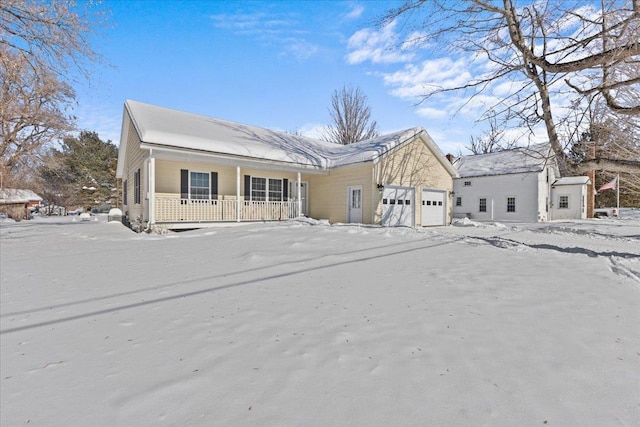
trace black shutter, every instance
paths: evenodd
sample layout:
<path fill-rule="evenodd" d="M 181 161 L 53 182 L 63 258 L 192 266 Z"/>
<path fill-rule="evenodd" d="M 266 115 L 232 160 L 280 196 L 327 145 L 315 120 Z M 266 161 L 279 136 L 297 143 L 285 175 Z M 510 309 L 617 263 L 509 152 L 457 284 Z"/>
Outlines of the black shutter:
<path fill-rule="evenodd" d="M 283 188 L 282 192 L 283 196 L 283 200 L 286 201 L 288 198 L 288 179 L 284 178 L 286 179 L 283 179 Z"/>
<path fill-rule="evenodd" d="M 188 199 L 189 197 L 189 171 L 185 169 L 181 169 L 181 181 L 180 185 L 181 191 L 181 198 L 184 199 Z"/>
<path fill-rule="evenodd" d="M 248 175 L 244 175 L 244 200 L 246 201 L 251 200 L 251 193 L 250 195 L 251 189 L 251 177 Z"/>
<path fill-rule="evenodd" d="M 218 199 L 218 173 L 216 172 L 211 172 L 210 194 L 212 200 L 214 200 Z"/>

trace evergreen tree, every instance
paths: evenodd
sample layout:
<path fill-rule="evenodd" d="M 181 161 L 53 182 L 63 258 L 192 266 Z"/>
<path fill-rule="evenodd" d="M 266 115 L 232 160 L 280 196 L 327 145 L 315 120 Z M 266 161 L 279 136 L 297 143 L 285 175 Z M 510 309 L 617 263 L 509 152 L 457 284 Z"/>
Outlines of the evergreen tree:
<path fill-rule="evenodd" d="M 102 141 L 96 132 L 83 131 L 76 137 L 69 137 L 64 139 L 61 149 L 51 151 L 45 159 L 44 164 L 39 170 L 39 174 L 43 182 L 43 193 L 50 203 L 69 205 L 79 205 L 86 208 L 93 207 L 105 202 L 114 202 L 112 196 L 116 187 L 116 170 L 118 150 L 116 146 L 109 141 Z"/>

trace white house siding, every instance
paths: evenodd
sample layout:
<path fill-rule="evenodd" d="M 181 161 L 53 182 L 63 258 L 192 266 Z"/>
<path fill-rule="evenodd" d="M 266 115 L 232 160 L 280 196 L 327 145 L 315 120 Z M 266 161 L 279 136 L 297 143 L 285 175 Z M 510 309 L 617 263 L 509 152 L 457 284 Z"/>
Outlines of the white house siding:
<path fill-rule="evenodd" d="M 147 221 L 145 203 L 147 204 L 146 193 L 147 172 L 143 162 L 148 155 L 148 151 L 140 149 L 140 141 L 128 115 L 124 113 L 124 119 L 123 128 L 128 128 L 127 137 L 127 141 L 121 141 L 121 144 L 126 144 L 126 149 L 127 153 L 122 178 L 123 187 L 126 181 L 127 187 L 126 191 L 127 199 L 125 202 L 123 211 L 128 218 L 133 221 L 139 218 L 143 221 Z M 135 173 L 139 168 L 141 174 L 140 191 L 141 203 L 134 203 L 134 179 Z"/>
<path fill-rule="evenodd" d="M 581 219 L 586 219 L 586 185 L 559 185 L 552 188 L 552 198 L 551 219 L 554 220 Z M 560 208 L 560 200 L 562 196 L 568 197 L 568 208 Z"/>
<path fill-rule="evenodd" d="M 168 193 L 180 195 L 180 174 L 182 169 L 197 172 L 218 172 L 218 194 L 221 196 L 235 196 L 237 192 L 237 174 L 236 167 L 200 162 L 179 162 L 163 160 L 156 160 L 156 193 Z M 241 168 L 240 185 L 241 196 L 244 196 L 244 176 L 248 175 L 257 177 L 268 178 L 287 179 L 291 181 L 297 181 L 297 173 L 249 168 Z"/>
<path fill-rule="evenodd" d="M 377 203 L 379 197 L 379 192 L 373 182 L 372 162 L 337 168 L 330 170 L 328 175 L 315 175 L 309 176 L 309 213 L 311 217 L 343 223 L 347 222 L 347 190 L 349 186 L 361 185 L 363 190 L 362 195 L 362 222 L 368 224 L 373 223 L 373 202 Z"/>
<path fill-rule="evenodd" d="M 530 173 L 514 174 L 494 176 L 485 176 L 454 179 L 453 211 L 455 216 L 470 215 L 471 219 L 483 221 L 503 221 L 536 222 L 541 208 L 540 199 L 545 200 L 547 196 L 539 197 L 540 174 L 532 172 Z M 515 212 L 507 212 L 507 201 L 508 197 L 516 197 L 516 203 Z M 486 212 L 479 212 L 480 198 L 486 198 Z M 462 206 L 455 205 L 457 197 L 461 197 Z M 465 182 L 470 182 L 471 185 L 465 186 Z"/>

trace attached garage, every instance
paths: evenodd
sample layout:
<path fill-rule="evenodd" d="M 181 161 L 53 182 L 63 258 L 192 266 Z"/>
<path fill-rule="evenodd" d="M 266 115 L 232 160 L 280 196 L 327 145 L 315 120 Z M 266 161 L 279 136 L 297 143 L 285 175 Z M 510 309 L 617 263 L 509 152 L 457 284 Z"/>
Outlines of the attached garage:
<path fill-rule="evenodd" d="M 410 227 L 414 226 L 415 198 L 415 189 L 411 187 L 404 187 L 384 186 L 382 197 L 382 215 L 381 224 L 385 226 L 406 226 Z"/>
<path fill-rule="evenodd" d="M 446 213 L 446 191 L 430 189 L 422 189 L 422 201 L 421 212 L 422 226 L 438 226 L 445 225 L 447 216 Z"/>

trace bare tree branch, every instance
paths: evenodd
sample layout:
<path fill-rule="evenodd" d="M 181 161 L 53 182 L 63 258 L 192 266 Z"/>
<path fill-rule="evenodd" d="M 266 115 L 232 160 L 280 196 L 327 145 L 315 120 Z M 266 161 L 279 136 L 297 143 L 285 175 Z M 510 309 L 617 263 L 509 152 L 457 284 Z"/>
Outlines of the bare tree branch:
<path fill-rule="evenodd" d="M 368 98 L 359 88 L 347 87 L 343 87 L 340 91 L 336 90 L 332 96 L 332 102 L 329 111 L 332 123 L 325 128 L 322 133 L 322 138 L 327 141 L 345 145 L 372 138 L 378 135 L 377 124 L 375 120 L 371 120 L 371 112 L 368 102 Z"/>

